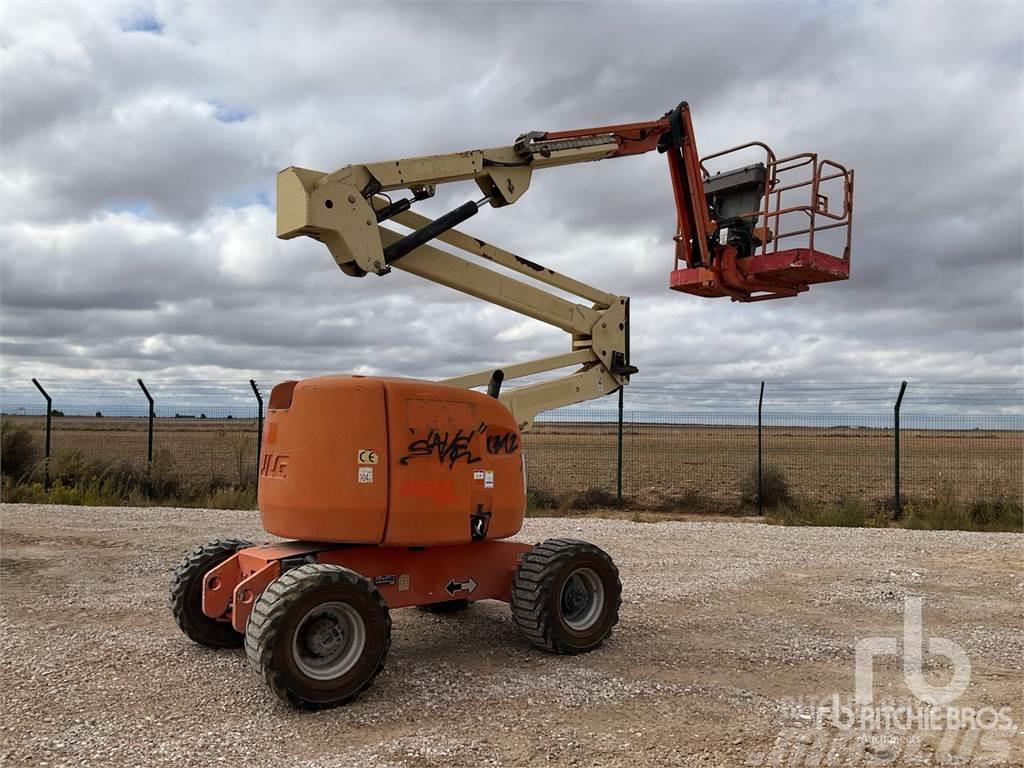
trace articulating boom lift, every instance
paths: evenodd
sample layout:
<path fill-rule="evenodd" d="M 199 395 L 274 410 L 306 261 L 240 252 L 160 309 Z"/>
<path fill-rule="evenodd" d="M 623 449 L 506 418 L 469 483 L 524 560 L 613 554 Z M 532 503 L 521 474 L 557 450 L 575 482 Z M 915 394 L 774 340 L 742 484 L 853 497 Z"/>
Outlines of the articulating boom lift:
<path fill-rule="evenodd" d="M 168 601 L 180 628 L 194 641 L 214 648 L 244 645 L 251 665 L 281 699 L 299 707 L 320 708 L 345 703 L 366 688 L 383 666 L 390 642 L 389 609 L 414 606 L 437 612 L 458 611 L 483 598 L 510 602 L 514 622 L 529 642 L 551 652 L 576 654 L 600 646 L 618 620 L 621 586 L 612 558 L 593 544 L 558 538 L 534 546 L 506 541 L 522 527 L 526 491 L 521 436 L 540 412 L 616 392 L 636 372 L 629 354 L 629 300 L 584 284 L 455 229 L 486 205 L 496 209 L 513 204 L 529 189 L 533 170 L 657 151 L 667 155 L 677 214 L 675 261 L 669 287 L 689 294 L 746 302 L 794 296 L 816 283 L 846 279 L 849 275 L 853 171 L 809 153 L 778 159 L 764 143 L 751 143 L 699 160 L 688 108 L 684 102 L 659 120 L 573 131 L 523 134 L 511 146 L 345 167 L 330 174 L 292 167 L 278 173 L 278 237 L 309 236 L 324 243 L 344 273 L 357 277 L 400 269 L 560 328 L 572 336 L 570 352 L 436 382 L 364 376 L 328 376 L 279 384 L 272 390 L 262 445 L 258 507 L 265 530 L 293 541 L 258 546 L 236 539 L 213 540 L 189 553 L 174 572 Z M 410 210 L 415 203 L 434 196 L 437 184 L 474 180 L 483 195 L 433 220 Z M 712 176 L 704 163 L 743 151 L 761 153 L 764 160 Z M 834 229 L 846 239 L 839 257 L 815 249 L 815 234 Z M 502 391 L 502 382 L 570 367 L 570 374 Z M 842 202 L 832 211 L 826 191 L 831 185 Z M 531 283 L 487 267 L 489 262 L 530 279 Z M 579 304 L 545 290 L 535 282 L 581 299 Z M 477 262 L 435 246 L 434 241 L 474 257 Z M 780 250 L 780 241 L 798 239 L 799 245 Z M 408 229 L 404 234 L 382 225 L 388 221 Z"/>

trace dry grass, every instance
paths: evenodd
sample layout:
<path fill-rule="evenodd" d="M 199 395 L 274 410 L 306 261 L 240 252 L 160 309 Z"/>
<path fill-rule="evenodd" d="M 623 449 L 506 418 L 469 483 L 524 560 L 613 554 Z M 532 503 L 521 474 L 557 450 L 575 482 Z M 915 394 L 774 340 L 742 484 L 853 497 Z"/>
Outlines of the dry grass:
<path fill-rule="evenodd" d="M 756 465 L 756 431 L 753 427 L 627 425 L 625 432 L 623 494 L 637 507 L 659 510 L 736 512 L 740 509 L 741 484 Z M 876 501 L 893 495 L 892 430 L 843 427 L 767 427 L 764 431 L 764 462 L 780 469 L 794 496 L 822 502 L 853 498 Z M 902 434 L 903 495 L 909 499 L 933 499 L 952 483 L 965 499 L 1024 499 L 1024 431 L 969 430 L 904 430 Z M 616 434 L 615 424 L 562 424 L 541 422 L 524 439 L 530 488 L 565 499 L 594 489 L 615 492 Z M 154 452 L 169 456 L 176 472 L 185 480 L 251 484 L 255 479 L 256 422 L 252 419 L 156 419 Z M 53 418 L 52 454 L 78 451 L 84 459 L 109 463 L 125 460 L 144 468 L 146 457 L 146 419 L 130 417 L 65 417 Z M 28 428 L 41 452 L 45 419 L 40 416 L 8 416 L 11 425 Z"/>
<path fill-rule="evenodd" d="M 735 506 L 741 494 L 741 482 L 757 464 L 755 427 L 691 426 L 632 426 L 625 429 L 623 494 L 645 506 L 663 507 L 666 499 L 694 495 Z M 780 469 L 795 496 L 832 501 L 845 498 L 884 499 L 893 495 L 893 433 L 889 429 L 855 428 L 768 427 L 764 429 L 764 462 Z M 903 430 L 901 436 L 902 493 L 909 498 L 935 498 L 950 482 L 961 488 L 965 496 L 1024 499 L 1024 431 L 975 431 Z M 576 491 L 592 487 L 615 488 L 616 438 L 614 425 L 541 424 L 525 438 L 525 447 L 530 485 L 550 490 Z"/>
<path fill-rule="evenodd" d="M 256 449 L 257 423 L 255 419 L 194 419 L 156 418 L 154 424 L 154 456 L 168 456 L 176 472 L 184 479 L 195 481 L 219 480 L 240 485 L 253 484 L 256 479 Z M 106 417 L 66 416 L 52 418 L 51 455 L 55 457 L 75 452 L 84 460 L 107 464 L 124 461 L 140 469 L 145 468 L 147 461 L 147 419 L 134 417 Z M 28 429 L 41 457 L 45 431 L 45 416 L 4 416 L 5 422 L 16 428 L 20 427 Z"/>

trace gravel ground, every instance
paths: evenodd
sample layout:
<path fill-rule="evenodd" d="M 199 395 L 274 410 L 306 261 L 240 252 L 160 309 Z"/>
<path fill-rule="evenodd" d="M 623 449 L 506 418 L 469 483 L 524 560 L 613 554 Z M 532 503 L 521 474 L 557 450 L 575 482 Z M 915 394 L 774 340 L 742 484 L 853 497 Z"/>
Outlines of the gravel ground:
<path fill-rule="evenodd" d="M 186 550 L 216 535 L 233 535 L 264 541 L 255 512 L 0 505 L 2 561 L 0 597 L 0 763 L 11 765 L 205 766 L 224 763 L 251 766 L 625 766 L 858 765 L 1023 765 L 1020 731 L 852 732 L 811 724 L 806 703 L 853 696 L 854 643 L 867 636 L 902 636 L 904 597 L 923 597 L 925 638 L 941 636 L 961 645 L 971 661 L 971 682 L 955 706 L 1004 708 L 1019 724 L 1024 687 L 1024 574 L 1020 535 L 800 528 L 717 522 L 638 523 L 592 518 L 529 519 L 519 539 L 531 542 L 558 535 L 586 539 L 606 549 L 620 566 L 624 590 L 620 626 L 602 649 L 580 657 L 554 657 L 535 650 L 517 635 L 505 604 L 487 601 L 453 617 L 396 610 L 388 665 L 370 690 L 348 707 L 317 713 L 295 713 L 279 703 L 248 668 L 241 651 L 215 652 L 196 646 L 179 633 L 164 604 L 169 571 Z M 875 690 L 897 702 L 909 697 L 901 660 L 893 655 L 875 660 Z M 930 655 L 924 668 L 933 684 L 948 681 L 950 671 Z"/>

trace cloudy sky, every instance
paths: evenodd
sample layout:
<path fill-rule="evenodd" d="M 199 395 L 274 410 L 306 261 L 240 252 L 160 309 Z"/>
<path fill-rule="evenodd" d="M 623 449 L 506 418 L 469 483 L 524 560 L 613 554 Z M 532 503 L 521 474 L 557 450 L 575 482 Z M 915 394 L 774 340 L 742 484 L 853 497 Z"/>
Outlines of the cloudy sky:
<path fill-rule="evenodd" d="M 767 141 L 781 154 L 813 149 L 857 169 L 853 278 L 789 300 L 743 306 L 668 291 L 675 217 L 663 158 L 656 154 L 535 173 L 530 192 L 512 208 L 481 211 L 466 230 L 602 288 L 633 296 L 635 381 L 750 380 L 1020 382 L 1024 370 L 1024 7 L 1019 3 L 753 3 L 565 4 L 119 3 L 6 2 L 0 22 L 0 321 L 5 389 L 20 388 L 32 375 L 47 381 L 277 380 L 332 371 L 438 377 L 564 351 L 562 333 L 401 273 L 355 280 L 340 273 L 324 247 L 308 239 L 275 240 L 273 189 L 275 171 L 290 164 L 329 171 L 346 164 L 512 143 L 519 133 L 656 118 L 681 100 L 689 101 L 702 154 L 753 138 Z M 447 190 L 421 209 L 430 215 L 479 195 L 472 184 Z"/>

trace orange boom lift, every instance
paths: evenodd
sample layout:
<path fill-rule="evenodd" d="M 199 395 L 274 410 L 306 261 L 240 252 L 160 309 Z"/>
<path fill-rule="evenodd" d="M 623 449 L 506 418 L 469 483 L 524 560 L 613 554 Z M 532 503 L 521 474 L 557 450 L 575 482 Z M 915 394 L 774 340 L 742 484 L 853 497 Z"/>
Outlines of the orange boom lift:
<path fill-rule="evenodd" d="M 356 375 L 328 376 L 279 384 L 272 391 L 262 443 L 258 505 L 265 530 L 287 541 L 256 546 L 238 539 L 216 539 L 188 553 L 173 574 L 168 603 L 180 628 L 193 640 L 209 647 L 245 647 L 250 664 L 280 699 L 299 707 L 320 708 L 343 704 L 367 688 L 385 663 L 391 632 L 390 610 L 414 606 L 437 612 L 459 611 L 484 598 L 510 602 L 513 622 L 528 642 L 547 651 L 573 655 L 599 647 L 617 622 L 622 584 L 610 555 L 587 542 L 556 538 L 534 545 L 508 541 L 522 526 L 527 498 L 521 435 L 542 411 L 614 393 L 636 373 L 629 352 L 629 300 L 556 272 L 455 229 L 485 206 L 500 208 L 513 204 L 528 190 L 534 170 L 656 151 L 666 154 L 677 212 L 675 263 L 669 286 L 684 293 L 747 302 L 794 296 L 815 284 L 849 277 L 853 172 L 810 153 L 779 159 L 766 145 L 756 142 L 699 160 L 685 102 L 656 121 L 572 131 L 522 134 L 512 146 L 348 166 L 331 173 L 291 167 L 277 174 L 278 237 L 308 236 L 325 244 L 344 274 L 355 277 L 403 270 L 564 330 L 570 337 L 569 352 L 435 382 Z M 434 196 L 438 184 L 474 181 L 483 195 L 433 220 L 410 210 L 414 204 Z M 712 175 L 710 161 L 757 152 L 756 162 Z M 504 389 L 504 382 L 562 370 L 562 376 Z M 817 250 L 825 233 L 838 236 L 839 256 Z"/>

